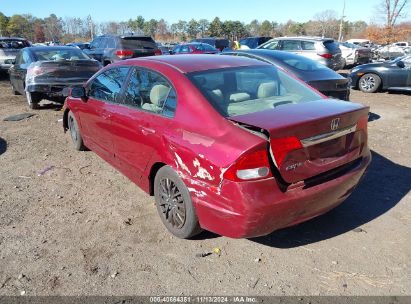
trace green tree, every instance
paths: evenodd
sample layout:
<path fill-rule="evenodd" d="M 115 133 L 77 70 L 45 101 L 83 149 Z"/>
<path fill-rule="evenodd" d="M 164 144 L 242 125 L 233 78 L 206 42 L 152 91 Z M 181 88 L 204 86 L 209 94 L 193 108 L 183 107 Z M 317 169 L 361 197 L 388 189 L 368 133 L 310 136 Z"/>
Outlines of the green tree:
<path fill-rule="evenodd" d="M 264 36 L 270 36 L 273 31 L 273 26 L 271 22 L 267 20 L 266 20 L 262 22 L 258 32 L 259 32 L 259 35 Z"/>
<path fill-rule="evenodd" d="M 197 35 L 200 31 L 200 26 L 199 22 L 194 19 L 192 19 L 188 22 L 187 27 L 187 35 L 192 39 L 196 38 Z"/>
<path fill-rule="evenodd" d="M 154 37 L 156 33 L 158 24 L 158 21 L 154 19 L 150 19 L 150 20 L 145 22 L 143 28 L 144 34 L 148 35 L 152 37 Z"/>
<path fill-rule="evenodd" d="M 11 37 L 12 36 L 25 37 L 30 27 L 28 20 L 21 15 L 13 15 L 10 19 L 7 26 L 7 31 Z"/>
<path fill-rule="evenodd" d="M 2 13 L 0 11 L 0 36 L 7 36 L 8 34 L 7 30 L 7 26 L 9 21 L 9 18 Z"/>
<path fill-rule="evenodd" d="M 199 27 L 202 38 L 203 37 L 205 36 L 207 32 L 210 25 L 210 22 L 206 19 L 201 19 L 197 22 L 199 23 Z"/>
<path fill-rule="evenodd" d="M 211 36 L 215 37 L 219 37 L 223 35 L 223 24 L 219 18 L 218 17 L 214 17 L 216 18 L 211 22 L 208 30 L 210 35 Z"/>

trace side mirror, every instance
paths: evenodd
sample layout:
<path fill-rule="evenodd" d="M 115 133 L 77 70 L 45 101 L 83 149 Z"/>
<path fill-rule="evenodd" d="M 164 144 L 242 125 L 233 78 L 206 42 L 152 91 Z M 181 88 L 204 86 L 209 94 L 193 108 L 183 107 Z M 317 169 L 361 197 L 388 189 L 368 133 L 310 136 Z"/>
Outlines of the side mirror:
<path fill-rule="evenodd" d="M 400 60 L 401 61 L 399 61 L 396 63 L 399 68 L 405 68 L 405 66 L 404 62 Z"/>
<path fill-rule="evenodd" d="M 71 97 L 76 98 L 81 98 L 84 103 L 88 99 L 85 88 L 81 86 L 75 86 L 71 88 Z"/>

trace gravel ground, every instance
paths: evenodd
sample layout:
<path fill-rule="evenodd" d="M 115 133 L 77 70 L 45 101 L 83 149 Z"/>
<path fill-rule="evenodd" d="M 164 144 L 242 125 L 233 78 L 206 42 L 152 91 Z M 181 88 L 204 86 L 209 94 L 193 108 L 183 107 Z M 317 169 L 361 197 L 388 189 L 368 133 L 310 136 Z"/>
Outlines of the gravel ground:
<path fill-rule="evenodd" d="M 29 111 L 24 97 L 11 95 L 8 81 L 3 78 L 0 82 L 0 295 L 197 295 L 411 295 L 410 257 L 411 197 L 411 95 L 381 93 L 368 95 L 354 90 L 351 99 L 371 106 L 371 120 L 369 127 L 370 145 L 373 151 L 373 161 L 364 180 L 348 200 L 333 211 L 301 225 L 276 232 L 261 238 L 235 240 L 205 232 L 194 240 L 180 240 L 170 235 L 162 225 L 154 205 L 154 199 L 146 194 L 92 152 L 76 152 L 72 147 L 68 134 L 63 133 L 61 124 L 62 112 L 52 106 L 36 111 Z M 34 113 L 33 117 L 17 122 L 2 121 L 6 116 L 25 112 Z M 216 247 L 221 248 L 221 255 L 214 254 L 201 258 L 195 254 L 212 251 Z M 49 171 L 39 176 L 39 172 L 45 169 Z"/>

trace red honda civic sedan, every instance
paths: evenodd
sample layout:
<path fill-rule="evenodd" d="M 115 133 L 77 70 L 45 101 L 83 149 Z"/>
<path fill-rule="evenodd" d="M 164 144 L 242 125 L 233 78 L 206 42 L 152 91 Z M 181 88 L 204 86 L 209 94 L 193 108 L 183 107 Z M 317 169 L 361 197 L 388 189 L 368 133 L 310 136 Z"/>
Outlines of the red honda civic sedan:
<path fill-rule="evenodd" d="M 188 238 L 197 234 L 203 229 L 234 238 L 262 236 L 278 229 L 297 224 L 324 213 L 340 204 L 348 197 L 360 180 L 371 160 L 370 151 L 367 144 L 367 125 L 369 108 L 359 104 L 329 99 L 284 71 L 266 63 L 242 57 L 203 55 L 194 56 L 182 55 L 178 56 L 160 56 L 129 60 L 110 65 L 96 74 L 82 87 L 73 87 L 65 103 L 64 128 L 70 132 L 76 150 L 90 149 L 116 168 L 149 194 L 154 196 L 161 220 L 170 232 L 180 238 Z"/>

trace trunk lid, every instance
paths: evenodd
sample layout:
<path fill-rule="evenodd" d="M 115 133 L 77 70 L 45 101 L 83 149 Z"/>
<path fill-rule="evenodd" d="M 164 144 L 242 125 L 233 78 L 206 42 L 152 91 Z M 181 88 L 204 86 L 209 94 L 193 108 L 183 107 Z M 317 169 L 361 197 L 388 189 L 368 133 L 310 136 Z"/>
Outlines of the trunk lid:
<path fill-rule="evenodd" d="M 146 37 L 132 36 L 130 37 L 122 37 L 121 40 L 121 45 L 124 49 L 133 51 L 133 53 L 132 57 L 134 58 L 146 56 L 150 56 L 154 55 L 157 48 L 157 47 L 154 41 L 151 37 Z"/>
<path fill-rule="evenodd" d="M 82 83 L 86 81 L 98 71 L 101 67 L 100 63 L 94 60 L 61 60 L 59 61 L 39 61 L 31 64 L 27 72 L 27 84 L 47 83 L 48 84 L 63 84 L 61 85 Z"/>
<path fill-rule="evenodd" d="M 366 126 L 369 108 L 359 104 L 333 100 L 319 100 L 305 103 L 283 105 L 271 110 L 232 117 L 230 119 L 241 124 L 264 129 L 269 135 L 271 157 L 284 180 L 289 183 L 295 183 L 323 173 L 348 163 L 360 157 L 367 144 L 367 137 Z M 291 138 L 296 141 L 291 140 L 293 148 L 289 148 Z M 280 155 L 280 151 L 284 152 L 284 155 Z M 297 146 L 293 144 L 297 141 Z"/>

